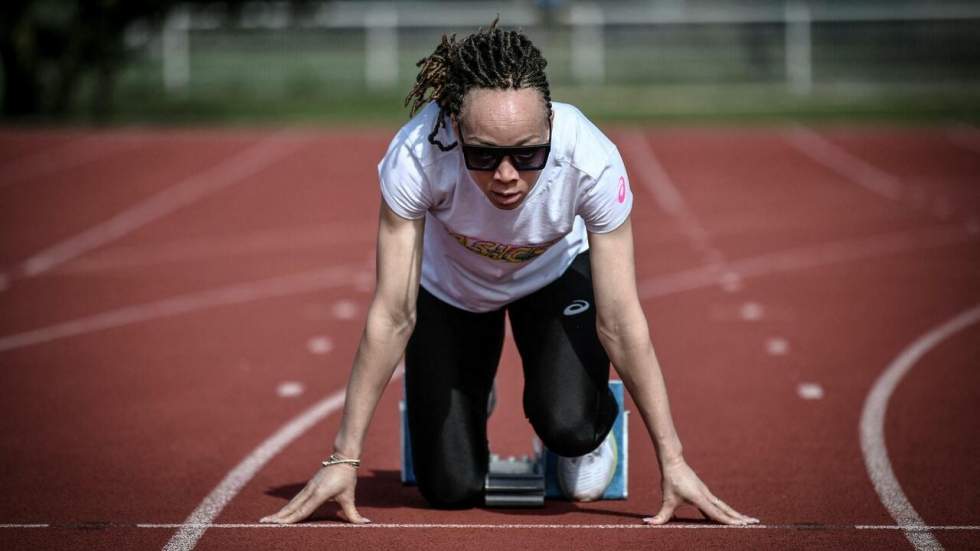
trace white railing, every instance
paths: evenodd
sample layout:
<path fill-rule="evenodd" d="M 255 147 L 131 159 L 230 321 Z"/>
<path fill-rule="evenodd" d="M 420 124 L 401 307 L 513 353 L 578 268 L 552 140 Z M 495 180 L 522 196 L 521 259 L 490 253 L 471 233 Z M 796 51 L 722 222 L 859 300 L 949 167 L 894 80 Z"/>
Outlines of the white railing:
<path fill-rule="evenodd" d="M 569 4 L 556 15 L 555 24 L 568 30 L 571 74 L 574 81 L 583 84 L 602 84 L 606 78 L 606 35 L 611 27 L 623 28 L 698 25 L 731 25 L 776 24 L 783 28 L 786 87 L 796 94 L 810 94 L 813 84 L 813 51 L 811 26 L 825 23 L 919 21 L 980 21 L 980 2 L 944 3 L 902 3 L 813 5 L 803 0 L 793 0 L 761 6 L 690 6 L 681 0 L 667 3 L 578 2 Z M 438 29 L 475 28 L 488 23 L 498 13 L 505 11 L 507 27 L 536 27 L 544 24 L 541 12 L 528 3 L 501 4 L 480 2 L 467 3 L 411 2 L 331 2 L 317 5 L 302 19 L 294 19 L 289 3 L 257 2 L 245 5 L 237 25 L 242 29 L 263 29 L 287 32 L 289 28 L 362 30 L 364 35 L 364 79 L 368 89 L 384 89 L 395 84 L 399 77 L 399 33 L 400 29 L 433 28 Z M 179 93 L 191 83 L 189 32 L 218 29 L 224 25 L 224 15 L 218 11 L 184 6 L 172 12 L 161 30 L 161 40 L 163 81 L 168 92 Z"/>

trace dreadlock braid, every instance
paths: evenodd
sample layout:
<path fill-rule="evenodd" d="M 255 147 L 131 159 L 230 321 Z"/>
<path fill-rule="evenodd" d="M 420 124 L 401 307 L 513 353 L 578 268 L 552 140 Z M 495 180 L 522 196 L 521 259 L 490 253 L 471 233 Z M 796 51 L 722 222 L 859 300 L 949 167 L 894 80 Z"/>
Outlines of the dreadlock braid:
<path fill-rule="evenodd" d="M 432 54 L 422 59 L 416 64 L 420 69 L 413 88 L 405 99 L 406 107 L 411 103 L 410 116 L 414 115 L 418 109 L 433 100 L 440 106 L 440 112 L 437 121 L 428 137 L 429 141 L 444 151 L 452 150 L 457 144 L 444 145 L 436 137 L 439 129 L 445 126 L 446 115 L 459 115 L 466 93 L 473 88 L 502 89 L 534 88 L 540 91 L 550 114 L 552 109 L 549 85 L 544 70 L 547 64 L 540 52 L 521 31 L 506 31 L 496 28 L 499 16 L 488 27 L 468 36 L 461 41 L 456 41 L 456 35 L 443 35 L 440 43 Z"/>

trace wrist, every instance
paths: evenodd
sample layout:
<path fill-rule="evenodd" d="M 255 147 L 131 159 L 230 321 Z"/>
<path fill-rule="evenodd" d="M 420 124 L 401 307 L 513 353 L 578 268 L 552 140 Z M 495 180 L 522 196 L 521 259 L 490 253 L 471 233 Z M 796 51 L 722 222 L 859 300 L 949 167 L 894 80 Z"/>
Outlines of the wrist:
<path fill-rule="evenodd" d="M 669 449 L 664 449 L 658 450 L 657 455 L 661 470 L 686 463 L 685 462 L 680 444 Z"/>
<path fill-rule="evenodd" d="M 362 451 L 360 446 L 351 444 L 339 437 L 335 440 L 333 449 L 334 453 L 346 459 L 359 459 Z"/>

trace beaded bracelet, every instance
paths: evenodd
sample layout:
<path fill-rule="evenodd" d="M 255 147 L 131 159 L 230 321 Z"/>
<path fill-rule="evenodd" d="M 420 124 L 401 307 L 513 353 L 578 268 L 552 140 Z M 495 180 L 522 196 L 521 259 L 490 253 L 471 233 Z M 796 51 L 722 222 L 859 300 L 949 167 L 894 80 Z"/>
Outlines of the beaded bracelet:
<path fill-rule="evenodd" d="M 359 467 L 360 463 L 360 459 L 346 459 L 340 456 L 333 452 L 329 458 L 329 459 L 322 462 L 322 466 L 329 466 L 339 464 L 348 464 L 352 465 L 355 469 Z"/>

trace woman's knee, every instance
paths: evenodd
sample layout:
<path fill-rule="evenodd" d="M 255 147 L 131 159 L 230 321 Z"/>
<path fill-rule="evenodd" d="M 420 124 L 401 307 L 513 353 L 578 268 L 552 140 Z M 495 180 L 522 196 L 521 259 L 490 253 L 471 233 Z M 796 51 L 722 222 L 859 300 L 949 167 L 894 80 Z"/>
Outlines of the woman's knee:
<path fill-rule="evenodd" d="M 471 508 L 482 504 L 484 499 L 484 477 L 476 473 L 441 473 L 417 479 L 418 486 L 422 495 L 433 508 L 448 509 Z"/>
<path fill-rule="evenodd" d="M 561 456 L 572 457 L 584 455 L 595 449 L 602 442 L 597 437 L 595 424 L 580 420 L 576 422 L 569 419 L 552 419 L 548 421 L 536 423 L 532 422 L 536 432 L 546 447 L 553 452 Z"/>
<path fill-rule="evenodd" d="M 529 416 L 532 425 L 546 447 L 558 455 L 569 457 L 581 456 L 590 452 L 597 448 L 612 426 L 618 413 L 618 406 L 614 399 L 603 400 L 597 416 L 594 409 L 587 407 L 568 408 L 554 407 L 547 409 L 539 408 L 532 412 Z"/>

